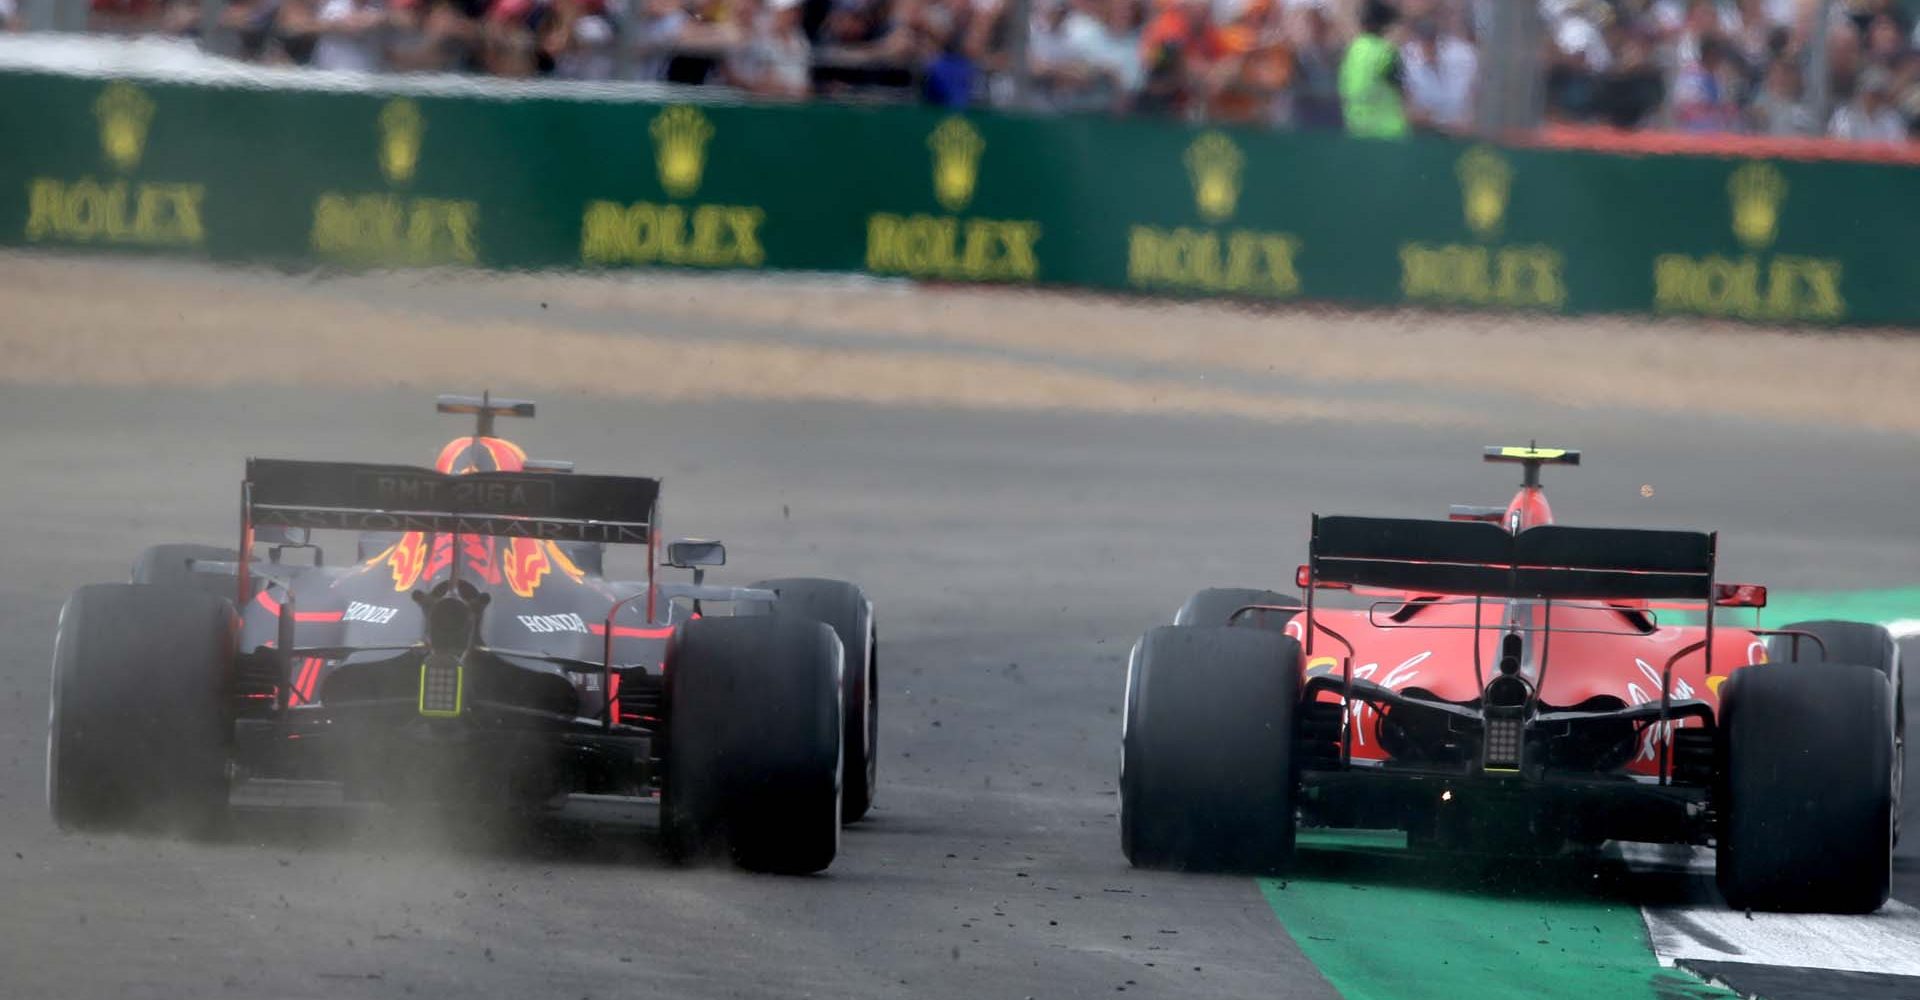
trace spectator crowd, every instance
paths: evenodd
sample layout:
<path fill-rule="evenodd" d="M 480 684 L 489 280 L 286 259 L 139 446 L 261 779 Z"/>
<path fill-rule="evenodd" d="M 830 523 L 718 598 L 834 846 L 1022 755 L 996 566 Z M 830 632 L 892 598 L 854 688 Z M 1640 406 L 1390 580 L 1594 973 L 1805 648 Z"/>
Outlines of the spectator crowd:
<path fill-rule="evenodd" d="M 1693 133 L 1741 133 L 1771 136 L 1830 135 L 1847 140 L 1903 142 L 1920 129 L 1920 40 L 1912 5 L 1896 0 L 1839 0 L 1829 5 L 1813 0 L 1541 0 L 1548 35 L 1547 104 L 1550 117 L 1563 121 L 1605 124 L 1623 128 L 1654 127 Z"/>
<path fill-rule="evenodd" d="M 1831 136 L 1892 143 L 1920 133 L 1920 0 L 92 0 L 96 28 L 194 35 L 201 29 L 200 2 L 216 2 L 221 48 L 244 59 L 330 70 L 485 73 L 497 76 L 651 80 L 732 88 L 764 97 L 917 100 L 952 107 L 989 104 L 1327 129 L 1351 126 L 1358 92 L 1377 74 L 1410 129 L 1450 131 L 1474 128 L 1496 2 L 1537 2 L 1538 66 L 1549 121 L 1690 132 Z M 1363 49 L 1379 66 L 1351 66 Z"/>

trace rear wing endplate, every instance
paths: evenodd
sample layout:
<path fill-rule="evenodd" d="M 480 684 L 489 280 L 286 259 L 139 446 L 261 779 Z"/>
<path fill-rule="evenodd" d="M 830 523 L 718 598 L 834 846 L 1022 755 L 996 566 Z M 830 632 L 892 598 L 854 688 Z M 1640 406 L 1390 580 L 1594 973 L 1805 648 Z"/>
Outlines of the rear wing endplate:
<path fill-rule="evenodd" d="M 1444 521 L 1315 515 L 1309 552 L 1312 581 L 1497 598 L 1712 600 L 1716 535 L 1700 532 L 1542 525 L 1513 535 L 1498 525 L 1476 521 Z"/>
<path fill-rule="evenodd" d="M 479 472 L 451 475 L 413 466 L 267 459 L 249 459 L 243 489 L 243 516 L 247 524 L 366 531 L 416 531 L 623 544 L 648 544 L 659 492 L 659 480 L 649 478 L 533 472 Z"/>

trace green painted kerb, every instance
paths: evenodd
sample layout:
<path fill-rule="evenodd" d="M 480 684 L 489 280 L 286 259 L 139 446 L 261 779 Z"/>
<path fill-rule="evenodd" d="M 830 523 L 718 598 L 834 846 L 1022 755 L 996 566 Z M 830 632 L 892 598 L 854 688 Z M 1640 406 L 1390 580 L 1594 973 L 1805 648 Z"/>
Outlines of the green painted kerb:
<path fill-rule="evenodd" d="M 1577 1000 L 1686 1000 L 1734 997 L 1679 971 L 1661 968 L 1652 953 L 1638 908 L 1615 901 L 1515 899 L 1442 889 L 1299 879 L 1260 879 L 1261 891 L 1297 944 L 1345 1000 Z M 1326 846 L 1327 838 L 1302 836 L 1302 847 Z"/>

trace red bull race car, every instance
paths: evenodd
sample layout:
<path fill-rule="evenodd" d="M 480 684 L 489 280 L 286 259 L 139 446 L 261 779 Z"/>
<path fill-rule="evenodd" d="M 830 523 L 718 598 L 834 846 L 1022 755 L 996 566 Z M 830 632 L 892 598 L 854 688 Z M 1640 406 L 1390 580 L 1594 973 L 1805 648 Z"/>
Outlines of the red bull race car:
<path fill-rule="evenodd" d="M 1901 667 L 1894 638 L 1880 625 L 1819 620 L 1773 629 L 1727 623 L 1765 605 L 1766 588 L 1718 579 L 1716 534 L 1556 525 L 1539 480 L 1543 465 L 1578 465 L 1579 452 L 1531 447 L 1486 449 L 1486 460 L 1523 466 L 1521 489 L 1506 507 L 1456 507 L 1448 521 L 1314 515 L 1306 563 L 1295 574 L 1302 599 L 1243 587 L 1204 589 L 1133 648 L 1127 682 L 1121 777 L 1122 848 L 1136 867 L 1283 872 L 1292 858 L 1298 825 L 1406 830 L 1410 846 L 1499 853 L 1564 851 L 1614 840 L 1713 846 L 1721 895 L 1737 909 L 1872 912 L 1888 900 L 1904 755 Z"/>
<path fill-rule="evenodd" d="M 669 852 L 694 857 L 725 852 L 747 869 L 803 874 L 827 868 L 837 852 L 841 826 L 865 815 L 875 794 L 877 649 L 872 603 L 857 585 L 825 579 L 778 579 L 738 588 L 707 585 L 703 573 L 726 559 L 720 542 L 690 539 L 664 544 L 666 567 L 691 571 L 691 581 L 661 579 L 658 479 L 572 473 L 568 462 L 539 462 L 493 431 L 497 417 L 533 417 L 534 403 L 485 397 L 441 397 L 439 411 L 474 416 L 476 430 L 447 444 L 434 467 L 254 459 L 247 462 L 238 549 L 162 544 L 136 562 L 132 582 L 82 586 L 62 608 L 54 656 L 47 790 L 54 820 L 65 829 L 203 828 L 223 821 L 235 780 L 335 781 L 348 801 L 493 803 L 519 810 L 559 806 L 573 795 L 624 796 L 652 806 Z M 326 565 L 314 531 L 358 532 L 358 559 L 345 566 Z M 643 557 L 640 579 L 613 580 L 602 572 L 609 545 L 632 545 Z"/>

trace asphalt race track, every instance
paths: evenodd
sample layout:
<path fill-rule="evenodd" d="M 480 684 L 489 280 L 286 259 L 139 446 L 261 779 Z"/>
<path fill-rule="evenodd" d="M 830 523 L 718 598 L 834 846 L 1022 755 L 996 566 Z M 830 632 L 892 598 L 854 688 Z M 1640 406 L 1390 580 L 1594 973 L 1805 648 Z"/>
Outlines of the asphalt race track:
<path fill-rule="evenodd" d="M 1575 410 L 1491 396 L 1481 426 L 1399 426 L 751 401 L 664 404 L 603 396 L 543 397 L 539 420 L 507 430 L 537 457 L 573 458 L 581 469 L 663 475 L 667 530 L 725 539 L 733 559 L 721 581 L 807 573 L 854 578 L 875 595 L 881 636 L 882 790 L 873 816 L 847 833 L 839 861 L 822 877 L 778 878 L 664 866 L 627 824 L 561 822 L 529 830 L 385 811 L 247 811 L 231 844 L 60 836 L 46 817 L 42 796 L 49 657 L 57 610 L 76 584 L 120 579 L 143 544 L 231 537 L 240 464 L 248 454 L 422 462 L 459 429 L 431 412 L 432 392 L 479 390 L 416 371 L 410 387 L 363 390 L 0 386 L 0 997 L 966 997 L 1338 997 L 1314 926 L 1282 926 L 1284 884 L 1130 871 L 1115 832 L 1118 713 L 1128 646 L 1202 584 L 1285 584 L 1301 554 L 1309 511 L 1438 516 L 1448 503 L 1504 501 L 1512 471 L 1478 464 L 1480 445 L 1538 440 L 1584 448 L 1587 466 L 1547 474 L 1564 521 L 1719 528 L 1727 578 L 1760 580 L 1785 593 L 1912 586 L 1920 579 L 1919 468 L 1910 437 L 1800 426 Z M 1604 865 L 1605 871 L 1468 866 L 1444 873 L 1379 852 L 1306 851 L 1301 877 L 1349 893 L 1419 891 L 1406 927 L 1370 926 L 1370 945 L 1419 965 L 1421 922 L 1491 906 L 1584 906 L 1635 921 L 1638 907 L 1711 901 L 1711 877 L 1686 858 Z M 1778 965 L 1746 948 L 1737 960 L 1679 963 L 1771 999 L 1920 996 L 1920 977 Z M 1569 981 L 1569 967 L 1527 955 L 1481 972 L 1479 996 L 1561 996 L 1506 975 Z M 1909 836 L 1898 864 L 1896 898 L 1920 906 L 1920 840 Z M 1887 923 L 1891 967 L 1920 956 L 1912 921 Z M 1344 978 L 1347 996 L 1429 996 L 1411 975 L 1395 989 Z M 1909 793 L 1906 829 L 1920 830 Z"/>

